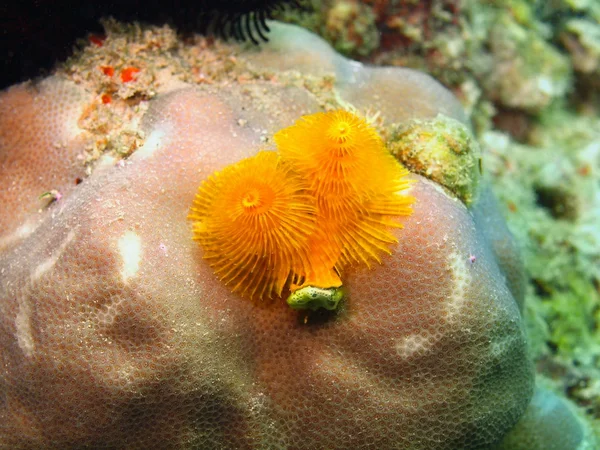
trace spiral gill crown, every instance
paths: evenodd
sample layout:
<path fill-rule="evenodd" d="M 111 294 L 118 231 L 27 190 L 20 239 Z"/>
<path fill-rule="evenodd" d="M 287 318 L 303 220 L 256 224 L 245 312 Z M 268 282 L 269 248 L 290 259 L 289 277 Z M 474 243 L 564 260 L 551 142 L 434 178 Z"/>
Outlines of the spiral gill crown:
<path fill-rule="evenodd" d="M 219 278 L 233 290 L 249 297 L 264 297 L 279 296 L 292 273 L 292 269 L 299 272 L 308 271 L 308 257 L 306 253 L 306 242 L 316 227 L 314 198 L 306 193 L 307 189 L 305 182 L 296 176 L 289 165 L 279 159 L 277 153 L 262 151 L 255 156 L 241 161 L 212 175 L 200 186 L 188 217 L 193 221 L 194 239 L 200 242 L 204 250 L 204 255 Z"/>
<path fill-rule="evenodd" d="M 401 226 L 396 217 L 410 214 L 412 198 L 402 193 L 410 184 L 405 177 L 409 173 L 388 151 L 376 131 L 363 119 L 347 111 L 339 110 L 327 113 L 319 113 L 303 117 L 293 125 L 275 134 L 275 140 L 282 158 L 294 166 L 302 178 L 307 180 L 316 198 L 318 223 L 329 230 L 328 234 L 338 252 L 338 257 L 335 265 L 341 273 L 344 266 L 356 263 L 369 265 L 374 260 L 380 262 L 382 253 L 390 253 L 389 245 L 397 241 L 389 229 Z"/>
<path fill-rule="evenodd" d="M 349 112 L 341 110 L 304 116 L 293 125 L 276 133 L 275 138 L 279 153 L 261 151 L 255 156 L 236 163 L 211 176 L 200 186 L 189 215 L 193 222 L 194 239 L 200 242 L 206 258 L 218 277 L 235 291 L 252 298 L 280 296 L 287 287 L 293 292 L 308 285 L 318 288 L 339 288 L 342 284 L 341 277 L 345 268 L 357 264 L 370 266 L 373 261 L 381 262 L 381 255 L 391 253 L 390 245 L 398 241 L 390 229 L 402 227 L 397 217 L 410 215 L 413 198 L 404 193 L 410 183 L 406 177 L 409 172 L 390 155 L 376 131 L 363 119 Z"/>

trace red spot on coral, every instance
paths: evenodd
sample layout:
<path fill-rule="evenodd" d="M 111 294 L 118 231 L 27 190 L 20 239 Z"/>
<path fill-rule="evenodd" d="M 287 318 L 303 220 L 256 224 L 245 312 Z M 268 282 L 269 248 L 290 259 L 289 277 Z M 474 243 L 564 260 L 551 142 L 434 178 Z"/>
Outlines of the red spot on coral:
<path fill-rule="evenodd" d="M 100 36 L 92 34 L 90 34 L 88 40 L 93 44 L 99 47 L 102 47 L 104 42 L 106 38 L 105 36 Z"/>
<path fill-rule="evenodd" d="M 115 71 L 113 67 L 111 66 L 103 66 L 99 69 L 106 75 L 110 77 L 112 77 L 113 76 Z"/>
<path fill-rule="evenodd" d="M 109 94 L 103 94 L 101 97 L 102 102 L 103 104 L 107 104 L 111 103 L 112 99 L 111 95 Z"/>
<path fill-rule="evenodd" d="M 122 82 L 129 82 L 133 80 L 136 73 L 140 72 L 140 69 L 135 67 L 127 67 L 122 70 L 120 75 Z"/>

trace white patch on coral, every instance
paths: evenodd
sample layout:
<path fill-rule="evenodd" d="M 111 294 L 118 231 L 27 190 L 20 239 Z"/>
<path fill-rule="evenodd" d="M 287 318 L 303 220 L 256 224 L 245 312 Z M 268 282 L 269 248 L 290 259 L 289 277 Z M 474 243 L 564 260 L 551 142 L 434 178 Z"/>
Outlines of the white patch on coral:
<path fill-rule="evenodd" d="M 31 304 L 28 300 L 24 300 L 20 297 L 19 302 L 19 309 L 15 319 L 15 324 L 17 340 L 19 347 L 23 352 L 26 357 L 32 357 L 35 349 L 31 323 L 31 315 L 32 311 Z"/>
<path fill-rule="evenodd" d="M 143 145 L 136 150 L 133 154 L 131 159 L 145 159 L 153 155 L 163 144 L 163 139 L 166 134 L 164 130 L 154 129 L 148 136 Z"/>
<path fill-rule="evenodd" d="M 471 276 L 467 265 L 468 257 L 463 256 L 455 252 L 451 252 L 448 258 L 448 266 L 451 272 L 451 276 L 453 281 L 452 290 L 446 303 L 446 309 L 448 313 L 448 319 L 451 321 L 459 314 L 463 308 L 466 301 L 466 293 L 467 287 L 471 281 Z"/>
<path fill-rule="evenodd" d="M 121 275 L 124 282 L 126 282 L 138 273 L 141 257 L 141 240 L 140 236 L 132 231 L 127 231 L 118 239 L 118 247 L 120 255 L 123 261 L 123 267 L 121 271 Z"/>
<path fill-rule="evenodd" d="M 26 357 L 32 357 L 34 353 L 35 347 L 31 323 L 32 307 L 31 302 L 27 296 L 18 296 L 19 308 L 15 320 L 16 337 L 19 347 L 23 352 Z M 75 237 L 76 233 L 74 230 L 70 230 L 60 244 L 52 253 L 49 257 L 45 259 L 33 269 L 30 276 L 30 280 L 34 282 L 51 270 L 69 245 Z M 17 230 L 17 232 L 28 234 L 33 230 L 33 226 L 29 231 L 29 225 L 24 225 Z"/>
<path fill-rule="evenodd" d="M 71 229 L 58 248 L 53 252 L 49 258 L 47 258 L 37 265 L 31 275 L 31 281 L 35 281 L 48 271 L 54 266 L 69 244 L 73 240 L 75 236 L 75 231 Z"/>
<path fill-rule="evenodd" d="M 96 163 L 96 165 L 94 169 L 96 171 L 114 167 L 117 161 L 117 159 L 109 154 L 104 154 L 106 155 L 101 156 L 99 160 Z"/>
<path fill-rule="evenodd" d="M 14 232 L 4 237 L 0 238 L 0 250 L 1 250 L 27 237 L 36 229 L 36 225 L 29 221 L 15 230 Z"/>
<path fill-rule="evenodd" d="M 425 354 L 429 352 L 432 346 L 427 337 L 422 334 L 411 334 L 395 341 L 395 347 L 399 356 L 405 359 L 413 356 L 417 356 Z"/>

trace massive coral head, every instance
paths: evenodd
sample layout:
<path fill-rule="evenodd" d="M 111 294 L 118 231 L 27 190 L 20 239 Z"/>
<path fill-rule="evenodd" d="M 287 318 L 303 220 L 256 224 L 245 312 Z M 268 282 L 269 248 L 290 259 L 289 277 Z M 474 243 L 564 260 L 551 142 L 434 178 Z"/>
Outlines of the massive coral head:
<path fill-rule="evenodd" d="M 279 296 L 293 272 L 308 272 L 307 240 L 316 227 L 314 198 L 307 194 L 307 186 L 275 152 L 262 151 L 255 156 L 238 162 L 210 176 L 199 188 L 188 217 L 193 221 L 194 239 L 200 242 L 204 250 L 204 256 L 220 279 L 235 291 L 252 298 Z"/>

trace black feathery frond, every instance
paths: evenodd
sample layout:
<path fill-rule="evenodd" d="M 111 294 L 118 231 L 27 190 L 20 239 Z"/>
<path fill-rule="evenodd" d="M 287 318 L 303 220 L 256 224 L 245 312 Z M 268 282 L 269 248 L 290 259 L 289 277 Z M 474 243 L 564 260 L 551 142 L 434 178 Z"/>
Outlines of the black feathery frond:
<path fill-rule="evenodd" d="M 224 7 L 222 0 L 218 5 L 209 7 L 208 3 L 214 2 L 204 0 L 204 9 L 202 21 L 206 30 L 226 39 L 232 37 L 238 41 L 249 40 L 257 45 L 262 41 L 268 41 L 267 35 L 270 30 L 266 21 L 272 17 L 273 13 L 286 7 L 303 8 L 298 0 L 268 0 L 264 1 L 254 0 L 244 0 L 227 2 Z"/>

